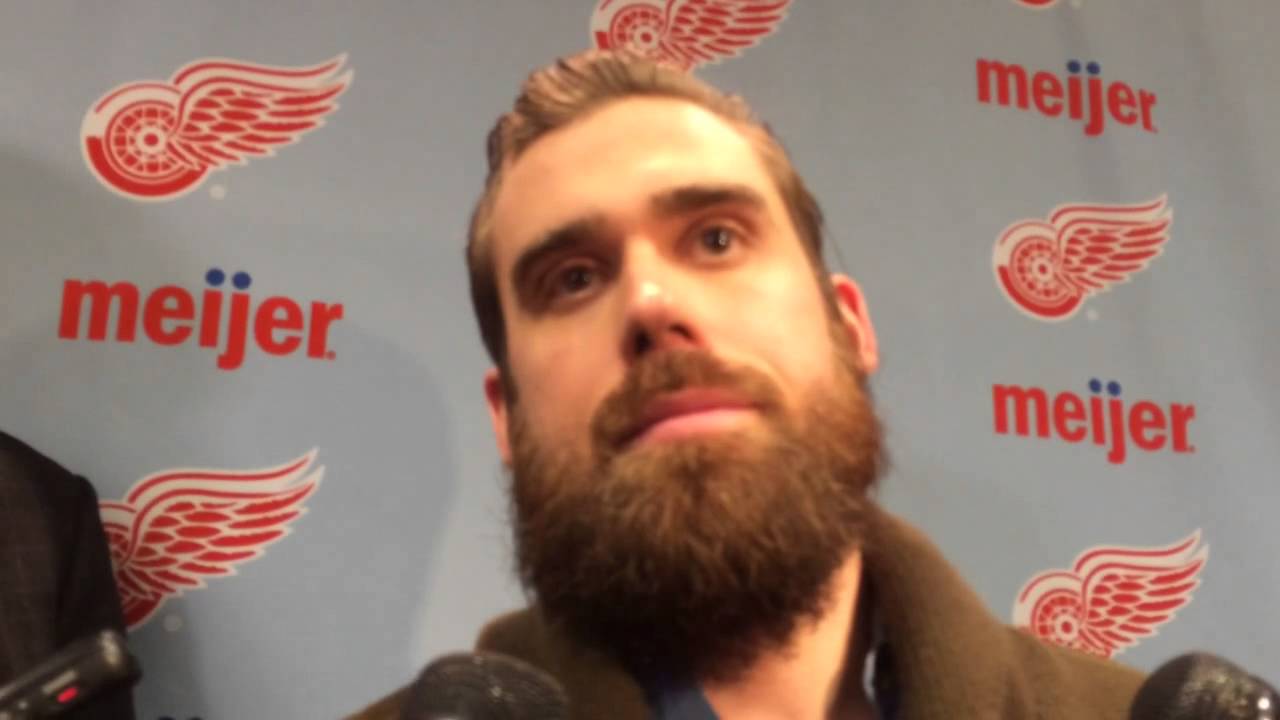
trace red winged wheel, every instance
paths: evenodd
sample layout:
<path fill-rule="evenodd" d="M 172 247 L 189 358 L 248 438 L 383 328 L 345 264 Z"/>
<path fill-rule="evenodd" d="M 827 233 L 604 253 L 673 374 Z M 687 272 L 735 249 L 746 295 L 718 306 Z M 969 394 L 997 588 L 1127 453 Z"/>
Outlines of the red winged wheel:
<path fill-rule="evenodd" d="M 1071 570 L 1054 570 L 1041 573 L 1027 582 L 1019 593 L 1013 611 L 1013 624 L 1047 641 L 1109 658 L 1150 635 L 1174 617 L 1175 611 L 1188 603 L 1208 556 L 1208 546 L 1200 546 L 1201 532 L 1197 530 L 1181 541 L 1162 548 L 1094 547 L 1078 556 Z"/>
<path fill-rule="evenodd" d="M 187 193 L 199 185 L 208 171 L 245 163 L 249 159 L 274 155 L 275 149 L 298 141 L 302 135 L 324 124 L 323 118 L 337 109 L 336 99 L 351 83 L 352 71 L 342 71 L 345 55 L 319 65 L 307 67 L 277 67 L 217 58 L 200 59 L 179 69 L 169 81 L 142 81 L 123 84 L 103 95 L 87 112 L 82 125 L 82 149 L 88 166 L 106 187 L 129 198 L 143 200 L 169 200 Z"/>
<path fill-rule="evenodd" d="M 596 47 L 603 49 L 629 48 L 646 56 L 672 64 L 685 70 L 735 57 L 773 32 L 785 17 L 791 0 L 601 0 L 591 18 L 591 31 Z"/>
<path fill-rule="evenodd" d="M 234 575 L 236 567 L 262 555 L 266 546 L 288 535 L 291 522 L 306 512 L 301 503 L 316 489 L 323 475 L 323 466 L 314 467 L 316 448 L 301 457 L 278 467 L 242 472 L 178 469 L 150 475 L 137 482 L 121 502 L 104 501 L 99 504 L 127 625 L 132 628 L 148 620 L 166 600 L 189 590 L 205 587 L 205 578 Z"/>
<path fill-rule="evenodd" d="M 1012 303 L 1027 315 L 1048 321 L 1064 320 L 1075 314 L 1085 299 L 1126 281 L 1146 268 L 1161 252 L 1168 239 L 1173 214 L 1164 195 L 1148 202 L 1134 205 L 1069 204 L 1056 207 L 1046 220 L 1031 219 L 1012 223 L 999 237 L 993 251 L 993 266 L 997 283 Z"/>

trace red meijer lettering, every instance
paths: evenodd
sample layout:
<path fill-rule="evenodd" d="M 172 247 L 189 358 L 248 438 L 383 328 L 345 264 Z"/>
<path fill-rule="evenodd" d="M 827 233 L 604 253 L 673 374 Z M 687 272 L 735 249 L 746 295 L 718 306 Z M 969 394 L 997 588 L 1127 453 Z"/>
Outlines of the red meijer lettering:
<path fill-rule="evenodd" d="M 1126 407 L 1121 397 L 1121 386 L 1115 381 L 1105 383 L 1105 391 L 1109 398 L 1103 398 L 1104 384 L 1094 378 L 1088 383 L 1091 395 L 1086 399 L 1066 390 L 1051 397 L 1041 388 L 993 384 L 994 431 L 998 434 L 1035 435 L 1044 439 L 1053 435 L 1069 443 L 1079 443 L 1089 438 L 1096 445 L 1108 448 L 1106 459 L 1113 464 L 1124 463 L 1129 445 L 1148 453 L 1168 449 L 1176 453 L 1195 452 L 1188 440 L 1189 426 L 1195 417 L 1195 406 L 1191 404 L 1171 403 L 1165 406 L 1144 399 Z"/>
<path fill-rule="evenodd" d="M 343 304 L 313 301 L 306 307 L 285 296 L 270 296 L 256 303 L 247 292 L 253 281 L 247 272 L 236 272 L 231 279 L 235 290 L 227 294 L 220 289 L 227 277 L 215 267 L 205 274 L 207 287 L 197 299 L 186 289 L 176 285 L 163 285 L 144 296 L 135 284 L 123 281 L 108 284 L 102 281 L 69 279 L 64 282 L 58 337 L 69 340 L 80 339 L 86 308 L 88 319 L 84 337 L 91 341 L 136 342 L 139 326 L 148 340 L 159 345 L 178 345 L 193 340 L 200 346 L 216 350 L 216 366 L 223 370 L 239 369 L 251 344 L 269 355 L 287 356 L 305 348 L 305 357 L 329 360 L 334 355 L 328 348 L 328 333 L 332 323 L 343 318 Z M 116 311 L 114 333 L 110 327 L 113 307 Z"/>
<path fill-rule="evenodd" d="M 976 63 L 977 97 L 980 102 L 1027 110 L 1033 109 L 1046 117 L 1059 117 L 1065 113 L 1068 118 L 1082 123 L 1085 136 L 1097 136 L 1104 132 L 1108 118 L 1126 126 L 1140 125 L 1143 130 L 1153 133 L 1157 132 L 1152 114 L 1158 98 L 1154 92 L 1134 88 L 1121 81 L 1106 82 L 1100 78 L 1101 66 L 1096 62 L 1081 63 L 1075 59 L 1067 62 L 1067 75 L 1062 77 L 1047 71 L 1030 72 L 1019 65 L 980 58 Z M 1089 77 L 1082 76 L 1082 69 Z"/>

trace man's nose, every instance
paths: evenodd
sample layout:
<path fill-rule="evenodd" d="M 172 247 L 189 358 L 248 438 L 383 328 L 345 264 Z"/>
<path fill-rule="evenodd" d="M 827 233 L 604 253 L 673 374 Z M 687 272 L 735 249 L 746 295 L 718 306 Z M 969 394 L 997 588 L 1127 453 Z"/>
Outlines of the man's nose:
<path fill-rule="evenodd" d="M 654 351 L 697 348 L 703 346 L 703 339 L 689 313 L 688 307 L 677 294 L 677 283 L 674 277 L 652 268 L 648 271 L 633 277 L 628 288 L 626 327 L 623 352 L 629 364 Z"/>

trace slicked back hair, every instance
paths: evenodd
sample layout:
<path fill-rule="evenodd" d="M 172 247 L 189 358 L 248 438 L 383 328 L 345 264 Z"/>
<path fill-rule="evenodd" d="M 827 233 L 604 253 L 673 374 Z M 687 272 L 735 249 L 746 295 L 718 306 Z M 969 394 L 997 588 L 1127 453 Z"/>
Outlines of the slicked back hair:
<path fill-rule="evenodd" d="M 532 73 L 525 81 L 511 111 L 501 116 L 487 137 L 488 170 L 483 192 L 471 216 L 466 252 L 472 302 L 484 346 L 500 372 L 508 393 L 513 395 L 508 366 L 504 318 L 493 259 L 493 211 L 506 171 L 527 149 L 545 135 L 581 119 L 610 102 L 635 97 L 660 97 L 688 101 L 730 122 L 751 141 L 775 183 L 832 309 L 834 303 L 822 253 L 823 222 L 820 207 L 792 166 L 783 146 L 768 127 L 757 119 L 741 96 L 726 94 L 679 69 L 628 52 L 591 50 L 561 59 Z"/>

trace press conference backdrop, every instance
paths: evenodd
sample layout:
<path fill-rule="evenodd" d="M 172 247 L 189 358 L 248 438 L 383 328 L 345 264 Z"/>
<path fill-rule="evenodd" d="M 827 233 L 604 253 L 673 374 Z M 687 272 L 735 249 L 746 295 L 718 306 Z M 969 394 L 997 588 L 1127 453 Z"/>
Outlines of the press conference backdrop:
<path fill-rule="evenodd" d="M 873 381 L 894 464 L 880 498 L 933 536 L 997 614 L 1056 641 L 1148 668 L 1189 648 L 1211 648 L 1272 679 L 1280 675 L 1273 611 L 1280 596 L 1273 529 L 1280 402 L 1275 291 L 1280 151 L 1275 128 L 1278 6 L 1267 0 L 792 0 L 438 0 L 415 3 L 7 3 L 0 12 L 0 238 L 0 424 L 96 483 L 135 649 L 147 670 L 137 697 L 143 718 L 333 718 L 398 685 L 433 655 L 468 647 L 485 619 L 522 603 L 512 575 L 503 483 L 480 390 L 486 359 L 474 329 L 462 261 L 466 219 L 483 181 L 483 136 L 529 69 L 588 46 L 632 43 L 747 97 L 781 136 L 828 213 L 831 263 L 861 280 L 881 340 L 883 367 Z"/>

